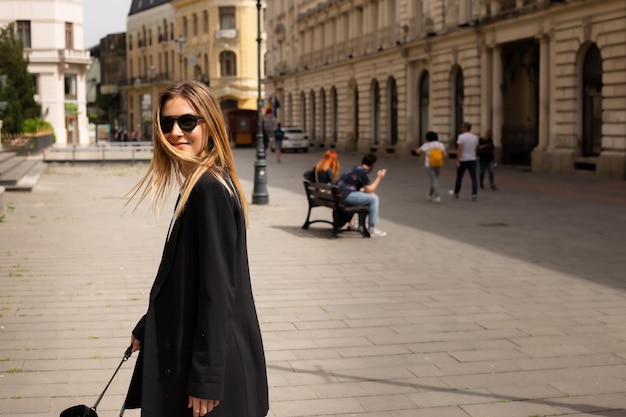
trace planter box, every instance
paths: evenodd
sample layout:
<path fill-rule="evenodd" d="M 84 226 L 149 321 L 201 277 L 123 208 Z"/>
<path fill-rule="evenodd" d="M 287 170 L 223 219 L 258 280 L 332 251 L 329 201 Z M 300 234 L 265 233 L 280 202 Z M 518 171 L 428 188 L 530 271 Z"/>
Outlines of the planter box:
<path fill-rule="evenodd" d="M 52 145 L 54 141 L 54 137 L 51 131 L 46 133 L 30 134 L 29 133 L 18 135 L 3 135 L 2 140 L 3 150 L 14 152 L 18 155 L 23 156 L 36 154 L 40 153 Z"/>

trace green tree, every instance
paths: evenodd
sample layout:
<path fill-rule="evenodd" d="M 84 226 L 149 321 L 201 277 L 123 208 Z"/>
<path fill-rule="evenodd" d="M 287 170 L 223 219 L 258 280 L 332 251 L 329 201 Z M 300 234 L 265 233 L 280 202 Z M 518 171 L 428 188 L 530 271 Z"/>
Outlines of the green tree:
<path fill-rule="evenodd" d="M 16 36 L 13 22 L 5 27 L 0 27 L 0 74 L 5 79 L 4 88 L 0 88 L 0 101 L 6 101 L 7 105 L 0 115 L 4 120 L 3 131 L 14 133 L 19 133 L 22 129 L 23 120 L 40 117 L 40 109 L 34 98 L 35 90 L 32 77 L 28 70 L 28 60 L 25 56 L 22 42 Z"/>

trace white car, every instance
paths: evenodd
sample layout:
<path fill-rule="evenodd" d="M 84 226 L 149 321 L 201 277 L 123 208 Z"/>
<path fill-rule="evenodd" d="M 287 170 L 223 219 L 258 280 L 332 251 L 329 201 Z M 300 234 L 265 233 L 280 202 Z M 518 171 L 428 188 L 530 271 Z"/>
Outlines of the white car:
<path fill-rule="evenodd" d="M 294 126 L 281 127 L 284 133 L 284 137 L 282 143 L 282 151 L 290 150 L 297 151 L 301 150 L 308 153 L 309 148 L 309 144 L 308 137 L 302 128 Z"/>

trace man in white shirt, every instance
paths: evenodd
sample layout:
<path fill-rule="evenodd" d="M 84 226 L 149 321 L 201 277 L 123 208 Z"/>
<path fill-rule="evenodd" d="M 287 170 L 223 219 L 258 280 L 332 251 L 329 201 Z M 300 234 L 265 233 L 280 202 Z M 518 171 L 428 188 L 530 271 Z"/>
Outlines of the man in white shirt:
<path fill-rule="evenodd" d="M 475 134 L 471 133 L 471 124 L 468 122 L 463 122 L 461 126 L 461 133 L 458 137 L 457 142 L 457 159 L 456 163 L 457 167 L 457 172 L 454 193 L 454 197 L 458 199 L 464 174 L 467 169 L 469 172 L 472 184 L 472 201 L 476 201 L 477 195 L 476 157 L 476 151 L 479 139 Z"/>

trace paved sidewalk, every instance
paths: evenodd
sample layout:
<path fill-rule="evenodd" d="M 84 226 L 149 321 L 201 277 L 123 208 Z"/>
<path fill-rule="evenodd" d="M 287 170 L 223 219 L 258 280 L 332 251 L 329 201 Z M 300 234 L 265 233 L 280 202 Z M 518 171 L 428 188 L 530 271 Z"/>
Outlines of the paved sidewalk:
<path fill-rule="evenodd" d="M 319 416 L 432 417 L 626 416 L 626 183 L 532 173 L 508 168 L 495 172 L 500 191 L 479 192 L 478 202 L 470 202 L 467 177 L 459 201 L 446 195 L 453 182 L 453 166 L 446 166 L 442 177 L 443 203 L 428 204 L 422 158 L 399 161 L 383 158 L 378 165 L 390 169 L 380 188 L 382 229 L 390 233 L 384 238 L 363 239 L 355 234 L 328 240 L 329 225 L 318 224 L 302 231 L 307 208 L 300 175 L 321 156 L 321 151 L 304 154 L 285 154 L 280 165 L 268 154 L 270 205 L 250 207 L 249 251 L 255 296 L 264 337 L 270 382 L 271 417 Z M 0 416 L 54 417 L 71 404 L 93 405 L 121 358 L 136 320 L 145 310 L 150 286 L 158 264 L 173 202 L 156 218 L 141 206 L 135 213 L 120 200 L 145 170 L 145 165 L 50 165 L 32 193 L 5 193 L 6 212 L 0 224 Z M 123 368 L 97 409 L 100 417 L 117 416 L 132 368 L 134 356 Z M 249 198 L 252 191 L 254 149 L 235 149 L 237 165 Z M 343 169 L 360 161 L 360 155 L 340 155 Z M 327 208 L 317 213 L 330 219 Z M 124 415 L 139 416 L 137 410 Z"/>

